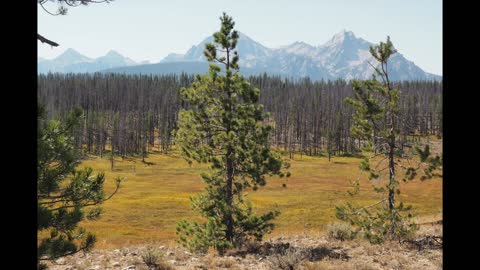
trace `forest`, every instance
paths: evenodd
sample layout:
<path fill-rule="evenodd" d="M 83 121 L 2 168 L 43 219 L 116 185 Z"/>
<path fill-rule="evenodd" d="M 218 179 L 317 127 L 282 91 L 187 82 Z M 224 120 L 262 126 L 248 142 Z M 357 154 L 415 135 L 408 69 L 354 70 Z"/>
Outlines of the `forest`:
<path fill-rule="evenodd" d="M 178 89 L 189 86 L 196 78 L 192 75 L 130 75 L 97 73 L 93 74 L 70 74 L 51 73 L 38 76 L 38 101 L 45 106 L 49 119 L 63 120 L 74 107 L 81 107 L 84 111 L 84 119 L 76 129 L 74 135 L 76 148 L 84 154 L 109 155 L 124 157 L 131 155 L 147 158 L 149 150 L 155 149 L 163 153 L 170 151 L 174 142 L 172 132 L 177 129 L 177 119 L 179 110 L 190 106 L 181 99 Z M 307 78 L 294 80 L 265 74 L 261 76 L 251 76 L 247 79 L 253 86 L 262 89 L 259 101 L 271 115 L 266 121 L 275 126 L 268 143 L 295 159 L 295 155 L 320 156 L 348 156 L 358 154 L 362 142 L 352 136 L 353 109 L 345 103 L 345 98 L 353 96 L 352 84 L 344 80 L 326 81 L 312 81 Z M 403 143 L 427 136 L 442 137 L 442 98 L 443 86 L 442 82 L 428 81 L 402 81 L 394 83 L 394 87 L 401 91 L 399 116 Z"/>

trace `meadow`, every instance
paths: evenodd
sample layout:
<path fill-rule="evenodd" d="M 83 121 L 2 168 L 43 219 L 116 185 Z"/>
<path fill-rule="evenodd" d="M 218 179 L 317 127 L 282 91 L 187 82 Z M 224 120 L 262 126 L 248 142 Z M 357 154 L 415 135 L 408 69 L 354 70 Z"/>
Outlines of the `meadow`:
<path fill-rule="evenodd" d="M 95 249 L 114 248 L 147 243 L 161 243 L 165 245 L 175 245 L 175 225 L 180 219 L 199 220 L 199 214 L 190 209 L 190 197 L 202 191 L 204 187 L 199 175 L 201 171 L 207 169 L 206 165 L 194 163 L 191 166 L 177 154 L 173 153 L 166 155 L 153 150 L 145 160 L 150 164 L 142 163 L 141 158 L 115 158 L 115 165 L 112 172 L 109 157 L 90 156 L 82 161 L 80 167 L 89 166 L 97 172 L 104 172 L 106 176 L 105 190 L 107 195 L 113 190 L 115 177 L 124 177 L 124 181 L 118 193 L 103 205 L 104 215 L 97 221 L 83 221 L 80 225 L 98 236 Z M 313 157 L 296 155 L 294 160 L 289 160 L 291 176 L 288 180 L 273 177 L 267 178 L 267 185 L 255 191 L 249 191 L 248 195 L 258 213 L 274 209 L 280 210 L 281 214 L 276 220 L 277 227 L 266 239 L 280 236 L 303 235 L 323 235 L 327 225 L 338 221 L 335 216 L 335 205 L 351 200 L 362 205 L 366 205 L 376 202 L 379 196 L 371 188 L 372 183 L 359 169 L 360 158 L 352 157 L 333 157 L 329 162 L 327 157 Z M 412 204 L 416 214 L 421 220 L 430 219 L 442 219 L 442 179 L 437 178 L 425 181 L 415 180 L 401 184 L 401 193 L 398 199 L 406 204 Z M 350 181 L 360 179 L 360 193 L 352 198 L 346 192 L 352 188 Z M 281 186 L 286 182 L 286 187 Z"/>

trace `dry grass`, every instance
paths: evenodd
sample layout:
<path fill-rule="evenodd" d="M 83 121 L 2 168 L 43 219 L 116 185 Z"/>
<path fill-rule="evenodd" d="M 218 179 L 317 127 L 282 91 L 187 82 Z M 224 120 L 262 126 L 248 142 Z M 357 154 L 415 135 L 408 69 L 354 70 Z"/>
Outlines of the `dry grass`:
<path fill-rule="evenodd" d="M 209 268 L 207 269 L 239 269 L 239 265 L 238 267 L 237 262 L 233 257 L 220 258 L 222 257 L 211 257 L 208 261 Z"/>
<path fill-rule="evenodd" d="M 346 262 L 339 265 L 332 264 L 330 261 L 322 261 L 318 262 L 305 262 L 301 265 L 299 269 L 302 270 L 379 270 L 380 268 L 374 266 L 367 263 L 355 262 L 354 263 L 350 262 Z"/>
<path fill-rule="evenodd" d="M 116 248 L 148 242 L 161 242 L 167 245 L 175 244 L 175 225 L 181 219 L 198 219 L 198 214 L 191 210 L 189 197 L 204 190 L 199 174 L 207 166 L 196 164 L 190 166 L 177 155 L 162 155 L 152 152 L 146 160 L 154 163 L 150 165 L 142 163 L 140 158 L 122 160 L 118 157 L 115 162 L 115 169 L 111 172 L 108 157 L 101 158 L 93 156 L 83 161 L 81 166 L 91 166 L 97 172 L 103 171 L 107 175 L 106 192 L 113 190 L 115 177 L 120 176 L 126 179 L 119 193 L 103 205 L 104 213 L 99 221 L 86 221 L 81 224 L 87 229 L 96 233 L 98 241 L 96 248 Z M 360 159 L 351 157 L 333 157 L 330 163 L 326 157 L 295 156 L 296 160 L 290 161 L 292 175 L 288 180 L 286 189 L 282 187 L 283 179 L 273 178 L 267 179 L 268 185 L 255 192 L 250 191 L 249 196 L 259 213 L 275 208 L 279 209 L 282 213 L 276 220 L 277 227 L 270 237 L 307 234 L 311 236 L 323 236 L 328 224 L 337 221 L 335 217 L 335 205 L 351 199 L 345 192 L 351 188 L 349 181 L 359 178 L 361 183 L 361 191 L 355 202 L 362 204 L 369 204 L 375 201 L 376 194 L 371 190 L 371 185 L 364 175 L 359 172 L 358 166 Z M 403 184 L 400 200 L 411 203 L 419 216 L 439 216 L 442 211 L 442 179 L 435 179 L 423 182 L 416 180 Z"/>

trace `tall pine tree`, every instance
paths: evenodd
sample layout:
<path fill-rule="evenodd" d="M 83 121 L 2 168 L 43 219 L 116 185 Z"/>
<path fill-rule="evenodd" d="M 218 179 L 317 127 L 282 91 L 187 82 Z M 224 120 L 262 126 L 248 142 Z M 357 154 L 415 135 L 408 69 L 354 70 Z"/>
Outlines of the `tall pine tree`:
<path fill-rule="evenodd" d="M 406 130 L 401 128 L 404 124 L 400 115 L 400 91 L 393 88 L 388 71 L 388 60 L 396 51 L 388 36 L 387 41 L 375 46 L 370 47 L 370 53 L 379 64 L 375 68 L 375 73 L 372 80 L 358 81 L 353 82 L 354 97 L 345 99 L 354 109 L 354 124 L 352 128 L 353 136 L 367 143 L 366 150 L 374 154 L 362 161 L 360 167 L 363 171 L 369 171 L 369 179 L 386 180 L 384 185 L 374 189 L 385 196 L 378 202 L 366 207 L 357 207 L 350 203 L 344 206 L 337 206 L 337 217 L 359 226 L 369 240 L 376 243 L 389 239 L 404 237 L 415 230 L 416 225 L 408 219 L 412 216 L 411 206 L 405 207 L 402 202 L 397 204 L 396 194 L 400 194 L 399 183 L 400 176 L 405 181 L 414 179 L 419 171 L 423 173 L 422 180 L 436 176 L 440 176 L 439 170 L 443 164 L 439 156 L 432 157 L 427 143 L 422 149 L 420 145 L 412 145 L 401 138 L 409 135 Z M 353 194 L 359 191 L 359 184 L 357 180 L 355 187 Z M 403 170 L 403 175 L 399 175 L 399 170 Z M 375 166 L 370 165 L 373 161 Z M 375 206 L 378 210 L 374 212 Z"/>
<path fill-rule="evenodd" d="M 202 76 L 198 75 L 190 87 L 181 89 L 181 96 L 190 109 L 180 111 L 176 136 L 176 141 L 184 157 L 190 162 L 194 161 L 211 164 L 209 171 L 200 175 L 207 186 L 205 192 L 192 199 L 193 209 L 197 210 L 207 219 L 206 223 L 200 224 L 196 222 L 190 223 L 184 220 L 178 223 L 177 230 L 182 244 L 193 251 L 205 252 L 210 247 L 214 247 L 221 254 L 229 247 L 237 247 L 249 239 L 261 240 L 264 234 L 268 233 L 275 227 L 271 222 L 280 212 L 272 211 L 259 216 L 254 214 L 251 203 L 246 200 L 243 191 L 248 188 L 256 189 L 266 184 L 265 175 L 274 175 L 285 176 L 281 169 L 289 167 L 276 152 L 271 151 L 269 144 L 269 135 L 273 128 L 264 122 L 270 115 L 263 111 L 263 105 L 257 104 L 260 92 L 259 88 L 254 88 L 239 73 L 239 55 L 235 49 L 239 38 L 238 32 L 233 30 L 234 24 L 232 18 L 223 13 L 221 19 L 221 29 L 213 35 L 215 44 L 207 44 L 204 53 L 210 63 L 209 74 Z M 222 64 L 221 67 L 212 63 Z"/>

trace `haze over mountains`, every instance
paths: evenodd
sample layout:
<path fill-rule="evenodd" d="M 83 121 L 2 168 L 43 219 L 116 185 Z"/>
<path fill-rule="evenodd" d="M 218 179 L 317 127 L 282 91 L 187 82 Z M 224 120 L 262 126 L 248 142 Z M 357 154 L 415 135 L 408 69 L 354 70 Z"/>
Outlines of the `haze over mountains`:
<path fill-rule="evenodd" d="M 246 76 L 266 73 L 279 75 L 291 78 L 309 77 L 313 80 L 323 80 L 342 78 L 347 80 L 354 79 L 369 79 L 373 73 L 373 69 L 370 63 L 376 66 L 377 62 L 370 56 L 369 47 L 374 44 L 356 36 L 353 32 L 344 30 L 335 35 L 323 45 L 315 46 L 302 42 L 297 42 L 278 48 L 268 48 L 253 40 L 243 33 L 239 33 L 240 38 L 237 44 L 237 48 L 240 58 L 240 72 Z M 135 74 L 165 74 L 186 72 L 204 74 L 209 68 L 203 53 L 206 44 L 213 41 L 213 37 L 210 36 L 197 45 L 191 47 L 185 54 L 171 53 L 157 64 L 150 64 L 138 63 L 113 51 L 102 57 L 92 59 L 82 55 L 72 49 L 68 49 L 65 53 L 52 60 L 38 59 L 38 73 L 55 72 L 69 72 L 78 73 L 99 71 L 104 72 Z M 391 58 L 388 68 L 392 80 L 441 80 L 442 76 L 427 73 L 399 52 Z"/>

